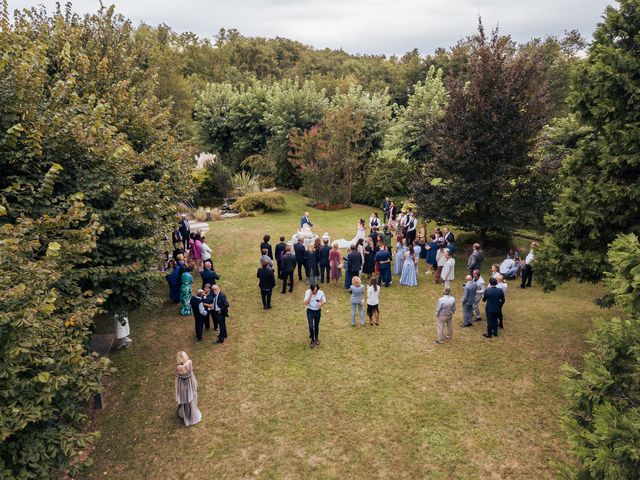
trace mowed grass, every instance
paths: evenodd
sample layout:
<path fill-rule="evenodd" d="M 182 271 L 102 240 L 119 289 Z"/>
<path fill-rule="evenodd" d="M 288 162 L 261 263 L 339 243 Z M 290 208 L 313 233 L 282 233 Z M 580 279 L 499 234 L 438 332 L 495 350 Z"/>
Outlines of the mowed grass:
<path fill-rule="evenodd" d="M 287 211 L 212 223 L 208 236 L 222 288 L 231 302 L 228 343 L 214 346 L 212 332 L 200 344 L 195 341 L 192 317 L 179 317 L 176 306 L 166 303 L 156 310 L 131 315 L 133 346 L 111 357 L 119 372 L 108 382 L 107 408 L 95 415 L 94 426 L 103 433 L 93 456 L 96 463 L 85 478 L 150 479 L 324 478 L 535 479 L 554 477 L 553 462 L 569 460 L 567 444 L 558 419 L 564 401 L 559 387 L 560 366 L 565 362 L 579 362 L 592 317 L 603 314 L 591 301 L 603 291 L 599 286 L 569 283 L 553 294 L 544 294 L 536 285 L 523 291 L 511 283 L 505 308 L 505 328 L 498 339 L 483 339 L 485 321 L 469 329 L 460 328 L 461 312 L 456 313 L 453 342 L 434 346 L 435 330 L 434 307 L 443 287 L 432 283 L 421 262 L 418 288 L 401 287 L 396 276 L 392 287 L 381 292 L 381 326 L 350 327 L 349 293 L 342 288 L 324 287 L 329 303 L 323 308 L 319 348 L 309 350 L 303 296 L 306 286 L 297 283 L 293 294 L 282 295 L 275 290 L 272 311 L 263 312 L 257 285 L 258 246 L 264 233 L 271 233 L 273 246 L 281 234 L 290 239 L 304 210 L 310 210 L 316 233 L 330 232 L 332 239 L 353 237 L 358 217 L 368 218 L 372 208 L 359 207 L 337 212 L 322 212 L 306 207 L 304 197 L 287 193 Z M 184 349 L 193 358 L 203 422 L 186 429 L 175 415 L 174 380 L 175 353 Z M 460 300 L 467 253 L 458 256 L 454 294 Z M 492 259 L 486 259 L 484 277 L 488 279 L 488 269 Z"/>

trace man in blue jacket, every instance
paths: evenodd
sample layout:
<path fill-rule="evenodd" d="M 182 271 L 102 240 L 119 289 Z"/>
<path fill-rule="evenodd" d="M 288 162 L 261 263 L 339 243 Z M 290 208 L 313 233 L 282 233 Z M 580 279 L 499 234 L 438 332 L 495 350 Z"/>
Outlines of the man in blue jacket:
<path fill-rule="evenodd" d="M 489 282 L 491 286 L 485 290 L 482 300 L 486 303 L 487 331 L 488 332 L 482 335 L 487 338 L 491 338 L 493 336 L 498 336 L 498 317 L 502 307 L 505 302 L 505 296 L 503 290 L 497 287 L 497 281 L 495 278 L 491 278 Z"/>

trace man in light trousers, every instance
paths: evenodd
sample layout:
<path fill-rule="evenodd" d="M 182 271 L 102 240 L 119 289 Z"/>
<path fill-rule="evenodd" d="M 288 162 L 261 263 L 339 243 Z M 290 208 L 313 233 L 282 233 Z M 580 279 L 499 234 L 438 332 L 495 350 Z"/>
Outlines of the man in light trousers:
<path fill-rule="evenodd" d="M 483 296 L 486 287 L 486 283 L 480 273 L 480 270 L 476 269 L 472 273 L 474 281 L 476 282 L 477 286 L 475 301 L 473 305 L 473 311 L 475 318 L 476 322 L 482 320 L 481 314 L 479 306 Z"/>
<path fill-rule="evenodd" d="M 437 333 L 437 339 L 433 342 L 436 344 L 442 344 L 446 339 L 451 341 L 452 335 L 452 317 L 456 310 L 455 301 L 455 297 L 451 296 L 449 288 L 444 288 L 443 295 L 438 301 L 436 307 Z M 447 327 L 447 336 L 443 337 L 443 331 L 445 323 Z"/>
<path fill-rule="evenodd" d="M 472 276 L 467 274 L 466 279 L 466 283 L 464 287 L 463 297 L 461 302 L 463 310 L 463 322 L 462 327 L 469 327 L 473 325 L 473 306 L 475 302 L 475 298 L 477 289 L 477 285 Z"/>

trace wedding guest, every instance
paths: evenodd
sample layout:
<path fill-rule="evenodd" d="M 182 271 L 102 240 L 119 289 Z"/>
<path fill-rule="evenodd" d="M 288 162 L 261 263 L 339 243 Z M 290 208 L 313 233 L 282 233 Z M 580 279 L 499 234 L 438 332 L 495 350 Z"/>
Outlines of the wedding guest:
<path fill-rule="evenodd" d="M 268 250 L 267 251 L 266 255 L 272 260 L 274 259 L 273 255 L 272 248 L 269 242 L 270 242 L 270 235 L 266 234 L 263 238 L 263 242 L 260 245 L 260 250 L 262 254 L 264 249 Z"/>
<path fill-rule="evenodd" d="M 436 255 L 436 271 L 434 277 L 434 283 L 442 283 L 443 281 L 442 276 L 442 272 L 444 265 L 446 261 L 446 257 L 444 254 L 444 242 L 437 242 L 438 248 Z"/>
<path fill-rule="evenodd" d="M 273 262 L 272 258 L 268 256 L 268 250 L 265 248 L 263 248 L 259 260 L 260 265 L 262 265 L 262 262 L 265 261 L 267 262 L 267 266 L 273 270 Z"/>
<path fill-rule="evenodd" d="M 443 236 L 444 240 L 447 244 L 451 243 L 455 243 L 455 239 L 454 234 L 450 231 L 448 227 L 444 227 L 444 231 Z"/>
<path fill-rule="evenodd" d="M 412 245 L 416 238 L 417 220 L 414 215 L 411 209 L 409 209 L 408 216 L 406 223 L 406 239 L 408 245 Z"/>
<path fill-rule="evenodd" d="M 319 326 L 321 318 L 321 308 L 326 302 L 326 298 L 323 291 L 316 285 L 312 284 L 305 294 L 303 303 L 306 307 L 306 314 L 308 323 L 310 340 L 310 347 L 313 348 L 321 343 L 318 338 L 319 330 Z"/>
<path fill-rule="evenodd" d="M 298 270 L 298 277 L 299 281 L 302 281 L 302 268 L 306 265 L 305 258 L 306 253 L 306 249 L 303 242 L 303 238 L 299 237 L 297 243 L 295 243 L 293 247 L 295 255 L 295 259 L 297 264 Z"/>
<path fill-rule="evenodd" d="M 438 246 L 434 233 L 429 236 L 430 240 L 425 246 L 426 256 L 427 270 L 426 274 L 431 274 L 437 270 L 437 258 Z"/>
<path fill-rule="evenodd" d="M 482 263 L 484 259 L 484 254 L 480 247 L 479 243 L 474 243 L 472 249 L 473 249 L 468 259 L 467 266 L 468 271 L 472 275 L 474 270 L 481 270 Z"/>
<path fill-rule="evenodd" d="M 395 204 L 393 201 L 391 201 L 389 207 L 388 225 L 390 229 L 395 230 L 397 225 L 396 224 L 396 213 L 397 215 Z"/>
<path fill-rule="evenodd" d="M 385 197 L 385 201 L 384 199 L 382 206 L 383 216 L 383 224 L 387 224 L 387 220 L 389 219 L 391 204 L 389 197 Z"/>
<path fill-rule="evenodd" d="M 361 324 L 363 327 L 365 323 L 364 318 L 364 311 L 363 304 L 364 300 L 363 296 L 365 287 L 362 285 L 360 277 L 356 276 L 352 280 L 352 284 L 350 287 L 351 296 L 350 300 L 351 308 L 351 323 L 352 327 L 355 327 L 355 322 L 356 310 L 359 310 Z"/>
<path fill-rule="evenodd" d="M 192 290 L 193 278 L 190 272 L 193 270 L 189 266 L 186 271 L 182 274 L 181 279 L 180 316 L 188 316 L 192 314 L 192 311 L 190 301 L 192 294 Z"/>
<path fill-rule="evenodd" d="M 178 259 L 178 256 L 181 255 L 183 259 L 184 257 L 184 251 L 182 247 L 182 245 L 181 243 L 178 247 L 173 250 L 173 252 L 172 256 L 175 262 L 176 261 L 177 263 Z"/>
<path fill-rule="evenodd" d="M 455 277 L 455 259 L 452 257 L 448 248 L 444 248 L 443 251 L 445 257 L 445 261 L 442 270 L 441 274 L 441 278 L 444 282 L 445 288 L 451 288 L 451 281 L 453 281 Z"/>
<path fill-rule="evenodd" d="M 380 235 L 377 227 L 373 227 L 375 228 L 372 228 L 368 237 L 371 241 L 371 245 L 377 250 L 377 246 Z"/>
<path fill-rule="evenodd" d="M 496 276 L 497 284 L 496 286 L 503 291 L 505 300 L 506 302 L 506 295 L 508 287 L 508 285 L 504 280 L 504 276 L 500 274 Z M 504 328 L 503 321 L 503 314 L 502 307 L 501 305 L 498 315 L 498 327 L 500 328 Z"/>
<path fill-rule="evenodd" d="M 356 245 L 351 245 L 351 252 L 347 256 L 348 268 L 349 282 L 349 286 L 351 285 L 353 277 L 358 276 L 360 272 L 362 264 L 363 259 L 363 255 L 357 251 Z"/>
<path fill-rule="evenodd" d="M 369 282 L 369 286 L 367 288 L 367 315 L 369 319 L 370 325 L 379 325 L 379 300 L 380 288 L 376 278 L 372 277 Z"/>
<path fill-rule="evenodd" d="M 387 248 L 390 254 L 392 252 L 391 251 L 393 236 L 391 232 L 389 231 L 389 227 L 388 225 L 384 225 L 382 234 L 380 235 L 384 244 Z"/>
<path fill-rule="evenodd" d="M 307 285 L 318 284 L 319 271 L 318 252 L 315 245 L 309 247 L 305 254 L 305 263 L 306 281 Z"/>
<path fill-rule="evenodd" d="M 433 342 L 436 344 L 442 344 L 446 340 L 452 340 L 452 317 L 456 310 L 455 297 L 450 295 L 451 289 L 446 287 L 443 291 L 443 296 L 438 301 L 436 305 L 437 337 L 437 339 Z M 446 338 L 443 334 L 445 324 L 447 327 L 447 333 Z"/>
<path fill-rule="evenodd" d="M 402 271 L 404 259 L 404 254 L 406 251 L 405 241 L 400 234 L 398 235 L 396 240 L 396 249 L 393 274 L 396 275 L 401 275 Z"/>
<path fill-rule="evenodd" d="M 203 235 L 201 238 L 201 249 L 202 255 L 201 253 L 202 262 L 203 264 L 211 260 L 212 256 L 212 250 L 206 242 L 206 239 Z"/>
<path fill-rule="evenodd" d="M 214 295 L 212 307 L 212 314 L 214 317 L 214 322 L 218 324 L 219 328 L 219 335 L 216 343 L 223 343 L 227 337 L 226 318 L 227 320 L 228 314 L 229 303 L 223 292 L 221 292 L 219 285 L 213 285 L 213 291 Z"/>
<path fill-rule="evenodd" d="M 413 245 L 409 245 L 403 255 L 403 263 L 402 272 L 400 280 L 400 285 L 411 286 L 417 286 L 417 279 L 415 266 L 416 260 Z"/>
<path fill-rule="evenodd" d="M 172 243 L 174 250 L 182 247 L 183 245 L 182 240 L 182 236 L 180 232 L 180 230 L 178 226 L 177 226 L 173 229 L 172 236 Z"/>
<path fill-rule="evenodd" d="M 474 270 L 472 275 L 477 287 L 475 299 L 473 307 L 473 312 L 475 317 L 475 321 L 477 322 L 482 320 L 479 306 L 483 296 L 485 289 L 486 285 L 485 281 L 481 275 L 479 270 Z"/>
<path fill-rule="evenodd" d="M 370 230 L 377 229 L 380 227 L 380 221 L 377 212 L 373 212 L 369 220 L 369 222 Z"/>
<path fill-rule="evenodd" d="M 391 253 L 387 250 L 387 245 L 383 243 L 380 250 L 375 254 L 374 260 L 378 267 L 379 274 L 378 279 L 378 286 L 384 281 L 385 287 L 389 287 L 391 282 L 391 264 L 392 258 Z"/>
<path fill-rule="evenodd" d="M 417 239 L 413 244 L 415 260 L 416 278 L 418 278 L 419 268 L 419 259 L 422 258 L 422 252 L 423 248 L 419 245 Z"/>
<path fill-rule="evenodd" d="M 361 261 L 359 275 L 363 274 L 362 273 L 362 270 L 364 266 L 365 252 L 364 246 L 365 242 L 365 238 L 359 238 L 356 244 L 356 248 L 361 257 Z"/>
<path fill-rule="evenodd" d="M 475 300 L 477 289 L 477 283 L 473 279 L 472 275 L 466 275 L 466 282 L 461 303 L 463 310 L 463 322 L 462 327 L 471 327 L 473 324 L 473 307 Z"/>
<path fill-rule="evenodd" d="M 195 321 L 195 332 L 197 340 L 201 341 L 203 337 L 203 331 L 205 320 L 208 316 L 208 312 L 204 304 L 205 292 L 203 289 L 199 289 L 195 295 L 191 297 L 190 302 L 191 309 L 193 313 Z"/>
<path fill-rule="evenodd" d="M 337 287 L 338 283 L 341 273 L 341 254 L 339 250 L 339 246 L 337 242 L 334 242 L 331 250 L 329 254 L 330 273 L 331 283 Z"/>
<path fill-rule="evenodd" d="M 179 231 L 182 238 L 183 248 L 184 252 L 188 250 L 188 244 L 190 237 L 190 226 L 185 214 L 181 214 L 181 219 L 179 223 Z"/>
<path fill-rule="evenodd" d="M 318 259 L 318 265 L 320 272 L 320 282 L 324 284 L 326 274 L 326 280 L 328 284 L 330 281 L 330 256 L 331 248 L 329 245 L 329 238 L 323 238 L 323 242 L 319 249 L 317 253 Z"/>
<path fill-rule="evenodd" d="M 169 260 L 168 264 L 168 268 L 171 269 L 170 273 L 166 275 L 166 279 L 168 283 L 169 287 L 169 297 L 171 302 L 176 303 L 180 303 L 180 292 L 181 288 L 180 275 L 180 268 L 174 260 Z"/>
<path fill-rule="evenodd" d="M 498 319 L 502 306 L 505 302 L 505 298 L 503 290 L 497 287 L 497 282 L 496 278 L 489 279 L 490 287 L 485 290 L 482 301 L 486 303 L 485 311 L 487 320 L 487 333 L 482 334 L 486 338 L 491 338 L 494 336 L 498 336 Z"/>
<path fill-rule="evenodd" d="M 201 250 L 202 244 L 201 239 L 199 233 L 193 234 L 190 252 L 192 258 L 195 262 L 196 268 L 201 271 L 202 268 L 202 248 Z"/>
<path fill-rule="evenodd" d="M 529 252 L 525 258 L 524 264 L 524 268 L 522 274 L 522 279 L 520 287 L 523 289 L 527 287 L 531 287 L 533 273 L 532 264 L 534 260 L 535 256 L 534 249 L 538 246 L 537 242 L 532 242 L 531 247 Z"/>
<path fill-rule="evenodd" d="M 206 284 L 215 285 L 216 281 L 220 279 L 220 277 L 214 270 L 211 260 L 204 262 L 204 269 L 200 273 L 201 278 L 202 282 L 202 288 L 204 288 Z"/>
<path fill-rule="evenodd" d="M 193 370 L 192 362 L 185 352 L 181 351 L 176 354 L 177 367 L 175 371 L 175 395 L 178 406 L 177 414 L 183 421 L 185 426 L 195 425 L 201 421 L 202 417 L 201 413 L 197 405 L 197 382 Z"/>
<path fill-rule="evenodd" d="M 272 291 L 276 284 L 273 269 L 269 267 L 269 263 L 266 259 L 262 259 L 262 266 L 258 269 L 256 277 L 259 279 L 259 285 L 263 305 L 263 309 L 267 310 L 273 308 L 271 307 Z"/>
<path fill-rule="evenodd" d="M 374 252 L 372 240 L 369 238 L 364 248 L 364 262 L 362 270 L 363 274 L 369 277 L 374 273 L 374 257 L 375 253 Z"/>
<path fill-rule="evenodd" d="M 275 250 L 275 258 L 277 266 L 277 271 L 278 279 L 282 279 L 282 257 L 284 253 L 286 246 L 285 237 L 280 235 L 280 242 L 276 245 Z"/>
<path fill-rule="evenodd" d="M 213 292 L 211 284 L 206 284 L 203 289 L 204 293 L 203 304 L 206 310 L 206 314 L 204 320 L 204 328 L 207 332 L 210 330 L 211 322 L 212 315 L 211 306 L 213 302 Z M 214 331 L 216 331 L 218 327 L 216 322 L 214 320 Z"/>
<path fill-rule="evenodd" d="M 500 273 L 499 269 L 500 265 L 498 264 L 493 264 L 491 268 L 491 278 L 494 278 L 501 274 Z"/>
<path fill-rule="evenodd" d="M 499 273 L 503 275 L 506 279 L 515 279 L 519 271 L 519 264 L 516 262 L 514 252 L 513 254 L 511 250 L 509 256 L 500 264 L 499 269 Z"/>
<path fill-rule="evenodd" d="M 296 259 L 295 255 L 291 251 L 291 245 L 287 245 L 285 249 L 284 254 L 282 257 L 282 279 L 283 281 L 282 294 L 285 294 L 288 281 L 289 287 L 289 292 L 291 293 L 293 289 L 294 281 L 294 273 L 296 265 Z"/>

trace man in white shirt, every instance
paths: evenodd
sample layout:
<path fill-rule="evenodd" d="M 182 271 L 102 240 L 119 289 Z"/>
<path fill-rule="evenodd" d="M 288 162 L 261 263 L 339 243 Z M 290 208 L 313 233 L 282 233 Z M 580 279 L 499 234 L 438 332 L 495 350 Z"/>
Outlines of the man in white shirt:
<path fill-rule="evenodd" d="M 310 347 L 313 348 L 320 343 L 318 339 L 319 325 L 321 317 L 321 308 L 326 302 L 326 298 L 323 291 L 316 285 L 312 284 L 305 294 L 303 302 L 307 308 L 306 312 L 310 337 Z"/>
<path fill-rule="evenodd" d="M 515 260 L 511 257 L 507 257 L 499 266 L 499 271 L 505 278 L 510 279 L 515 278 L 518 271 L 519 267 Z"/>
<path fill-rule="evenodd" d="M 535 258 L 534 249 L 538 246 L 537 242 L 532 242 L 530 250 L 525 259 L 525 263 L 522 275 L 522 281 L 520 287 L 523 289 L 527 287 L 531 287 L 532 278 L 533 272 L 532 265 L 531 265 Z"/>
<path fill-rule="evenodd" d="M 496 276 L 497 283 L 497 287 L 503 290 L 504 295 L 506 300 L 506 295 L 508 287 L 507 283 L 504 280 L 504 276 L 500 274 Z M 498 314 L 498 327 L 500 328 L 504 328 L 503 325 L 503 317 L 502 306 Z"/>
<path fill-rule="evenodd" d="M 442 344 L 446 339 L 449 340 L 452 338 L 452 317 L 456 310 L 455 297 L 451 296 L 449 288 L 444 288 L 443 295 L 438 301 L 435 309 L 437 324 L 437 339 L 433 342 L 436 344 Z M 443 330 L 445 323 L 447 326 L 447 336 L 443 337 Z"/>
<path fill-rule="evenodd" d="M 443 252 L 445 256 L 445 260 L 441 274 L 441 278 L 444 282 L 445 288 L 451 288 L 451 283 L 454 279 L 455 259 L 451 255 L 449 249 L 445 248 Z"/>
<path fill-rule="evenodd" d="M 416 235 L 417 221 L 412 212 L 413 211 L 409 211 L 408 215 L 407 226 L 407 232 L 406 234 L 407 244 L 410 245 L 415 241 Z"/>

